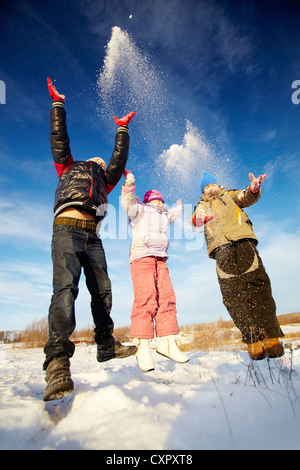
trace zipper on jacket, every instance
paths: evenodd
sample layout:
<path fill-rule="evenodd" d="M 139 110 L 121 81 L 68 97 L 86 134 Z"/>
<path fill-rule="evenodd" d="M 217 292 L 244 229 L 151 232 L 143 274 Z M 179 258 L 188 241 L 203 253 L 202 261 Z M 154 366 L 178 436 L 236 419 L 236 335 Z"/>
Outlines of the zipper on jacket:
<path fill-rule="evenodd" d="M 90 187 L 89 196 L 91 199 L 93 187 L 93 180 L 92 165 L 90 161 L 90 167 L 91 179 L 91 183 Z"/>

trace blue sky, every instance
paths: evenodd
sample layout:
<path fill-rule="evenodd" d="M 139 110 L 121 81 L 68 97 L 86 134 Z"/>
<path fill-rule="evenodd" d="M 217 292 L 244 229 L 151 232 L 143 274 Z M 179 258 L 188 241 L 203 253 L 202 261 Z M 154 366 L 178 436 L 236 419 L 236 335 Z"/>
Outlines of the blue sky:
<path fill-rule="evenodd" d="M 0 80 L 5 83 L 5 104 L 0 103 L 0 265 L 0 330 L 22 329 L 33 321 L 47 316 L 52 290 L 51 242 L 54 194 L 57 181 L 49 146 L 49 112 L 51 104 L 46 81 L 47 76 L 51 77 L 60 92 L 65 94 L 68 128 L 73 156 L 79 160 L 99 156 L 108 161 L 112 152 L 116 127 L 112 115 L 121 116 L 132 110 L 138 112 L 130 124 L 131 148 L 127 167 L 135 174 L 139 197 L 148 189 L 157 189 L 163 192 L 167 205 L 172 206 L 180 197 L 184 205 L 184 217 L 171 228 L 168 266 L 177 297 L 178 319 L 181 325 L 229 318 L 220 294 L 215 271 L 215 262 L 208 259 L 202 233 L 192 232 L 188 222 L 191 210 L 200 197 L 200 180 L 203 171 L 214 172 L 224 186 L 243 188 L 249 185 L 248 173 L 268 173 L 260 202 L 247 210 L 259 240 L 259 250 L 270 277 L 279 314 L 299 311 L 299 183 L 300 179 L 299 140 L 300 106 L 292 102 L 293 82 L 300 79 L 299 3 L 295 1 L 256 1 L 154 0 L 124 1 L 54 0 L 50 2 L 2 0 L 0 6 Z M 128 256 L 130 241 L 126 217 L 119 207 L 121 181 L 109 197 L 109 212 L 101 229 L 113 290 L 113 318 L 116 326 L 129 325 L 133 298 Z M 82 275 L 76 313 L 78 328 L 92 324 L 88 295 Z"/>

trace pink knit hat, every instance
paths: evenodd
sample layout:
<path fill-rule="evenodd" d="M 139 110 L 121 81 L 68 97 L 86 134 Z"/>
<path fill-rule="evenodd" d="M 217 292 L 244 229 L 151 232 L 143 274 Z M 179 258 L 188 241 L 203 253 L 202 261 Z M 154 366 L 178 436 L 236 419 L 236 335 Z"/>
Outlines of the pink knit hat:
<path fill-rule="evenodd" d="M 163 202 L 164 204 L 164 200 L 160 192 L 156 190 L 148 190 L 144 195 L 143 199 L 143 203 L 148 203 L 154 200 L 159 200 Z"/>

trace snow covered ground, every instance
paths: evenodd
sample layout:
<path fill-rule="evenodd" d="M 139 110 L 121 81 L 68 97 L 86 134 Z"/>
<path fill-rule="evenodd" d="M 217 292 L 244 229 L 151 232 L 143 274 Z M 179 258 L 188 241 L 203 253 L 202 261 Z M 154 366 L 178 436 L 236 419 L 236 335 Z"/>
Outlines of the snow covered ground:
<path fill-rule="evenodd" d="M 144 374 L 138 369 L 135 357 L 112 361 L 102 364 L 96 363 L 96 346 L 78 345 L 71 361 L 72 376 L 75 384 L 75 393 L 59 401 L 45 403 L 43 399 L 44 375 L 42 368 L 44 357 L 42 349 L 25 349 L 0 344 L 0 448 L 8 450 L 24 449 L 67 450 L 160 450 L 185 451 L 203 449 L 300 449 L 300 349 L 289 348 L 281 359 L 251 362 L 246 352 L 213 351 L 209 352 L 189 352 L 190 361 L 182 366 L 152 352 L 156 362 L 156 370 Z"/>

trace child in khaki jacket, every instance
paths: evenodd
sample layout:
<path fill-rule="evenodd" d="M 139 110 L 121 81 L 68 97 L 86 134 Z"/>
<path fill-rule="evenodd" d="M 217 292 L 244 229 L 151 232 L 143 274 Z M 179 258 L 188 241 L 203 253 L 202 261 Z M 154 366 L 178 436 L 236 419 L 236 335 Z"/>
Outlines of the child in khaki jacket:
<path fill-rule="evenodd" d="M 248 344 L 248 352 L 252 360 L 259 360 L 266 357 L 274 358 L 284 355 L 284 350 L 278 338 L 284 336 L 279 325 L 276 315 L 276 305 L 272 295 L 270 281 L 256 247 L 258 241 L 252 227 L 251 222 L 243 209 L 257 202 L 261 194 L 261 183 L 268 175 L 262 175 L 256 179 L 252 173 L 249 174 L 251 185 L 245 190 L 228 190 L 221 187 L 215 177 L 205 172 L 201 184 L 202 198 L 195 208 L 192 218 L 192 225 L 199 227 L 205 225 L 205 235 L 209 257 L 215 259 L 218 279 L 224 303 L 232 319 L 241 332 L 243 341 Z"/>

